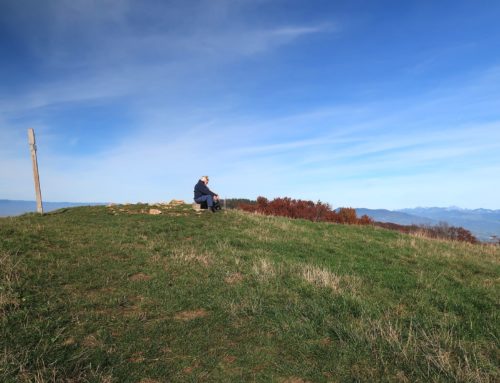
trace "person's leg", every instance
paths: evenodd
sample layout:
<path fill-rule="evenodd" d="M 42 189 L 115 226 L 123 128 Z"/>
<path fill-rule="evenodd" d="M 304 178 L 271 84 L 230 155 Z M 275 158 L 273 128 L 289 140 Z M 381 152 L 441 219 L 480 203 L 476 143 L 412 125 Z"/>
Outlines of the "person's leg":
<path fill-rule="evenodd" d="M 210 195 L 205 196 L 207 197 L 206 201 L 207 203 L 208 209 L 213 210 L 213 197 Z"/>
<path fill-rule="evenodd" d="M 214 210 L 222 210 L 222 208 L 220 204 L 220 200 L 215 200 L 213 206 Z"/>
<path fill-rule="evenodd" d="M 207 203 L 208 209 L 212 209 L 213 207 L 213 197 L 210 195 L 204 195 L 200 197 L 196 199 L 195 198 L 195 202 L 199 203 L 204 202 L 206 201 Z"/>

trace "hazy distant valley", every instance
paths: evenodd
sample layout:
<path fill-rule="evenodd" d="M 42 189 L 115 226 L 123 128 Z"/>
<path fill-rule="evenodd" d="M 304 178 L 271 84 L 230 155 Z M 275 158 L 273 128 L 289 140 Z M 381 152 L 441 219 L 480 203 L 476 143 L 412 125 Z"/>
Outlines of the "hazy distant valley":
<path fill-rule="evenodd" d="M 478 209 L 462 209 L 454 207 L 447 208 L 432 207 L 428 208 L 419 207 L 411 209 L 403 209 L 394 211 L 382 209 L 368 209 L 360 208 L 355 210 L 359 216 L 366 214 L 376 221 L 383 222 L 389 222 L 404 225 L 409 225 L 413 224 L 420 225 L 435 225 L 444 222 L 451 226 L 463 227 L 468 230 L 481 241 L 489 241 L 493 235 L 500 237 L 500 210 Z"/>

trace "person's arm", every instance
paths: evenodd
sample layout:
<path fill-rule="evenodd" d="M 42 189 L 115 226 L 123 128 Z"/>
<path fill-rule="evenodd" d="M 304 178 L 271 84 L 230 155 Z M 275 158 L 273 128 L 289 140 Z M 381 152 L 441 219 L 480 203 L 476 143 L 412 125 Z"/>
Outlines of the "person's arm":
<path fill-rule="evenodd" d="M 213 197 L 217 196 L 218 198 L 218 195 L 210 190 L 204 183 L 201 183 L 200 186 L 200 191 L 205 195 L 212 195 Z"/>
<path fill-rule="evenodd" d="M 207 188 L 209 192 L 214 198 L 214 200 L 218 200 L 219 199 L 219 195 L 216 193 L 212 191 L 207 187 Z"/>

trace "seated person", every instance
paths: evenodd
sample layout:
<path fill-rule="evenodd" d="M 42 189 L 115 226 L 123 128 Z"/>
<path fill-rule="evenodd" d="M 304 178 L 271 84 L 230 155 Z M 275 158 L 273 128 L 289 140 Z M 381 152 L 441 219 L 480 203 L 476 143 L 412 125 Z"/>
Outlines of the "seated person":
<path fill-rule="evenodd" d="M 218 205 L 219 197 L 218 195 L 210 190 L 207 185 L 209 181 L 208 176 L 202 176 L 194 188 L 194 202 L 201 204 L 206 203 L 208 208 L 210 212 L 215 212 L 214 205 Z"/>

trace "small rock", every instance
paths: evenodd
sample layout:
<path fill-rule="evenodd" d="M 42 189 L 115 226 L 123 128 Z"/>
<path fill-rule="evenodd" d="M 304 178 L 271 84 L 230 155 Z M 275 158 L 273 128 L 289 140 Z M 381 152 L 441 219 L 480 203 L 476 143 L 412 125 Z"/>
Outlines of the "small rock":
<path fill-rule="evenodd" d="M 160 210 L 156 209 L 150 209 L 149 212 L 149 214 L 153 215 L 157 215 L 163 213 Z"/>
<path fill-rule="evenodd" d="M 172 205 L 180 205 L 185 204 L 185 201 L 184 200 L 180 200 L 172 199 L 169 204 Z"/>
<path fill-rule="evenodd" d="M 192 207 L 195 211 L 199 211 L 203 210 L 201 208 L 201 204 L 195 203 L 194 204 L 193 202 Z"/>

